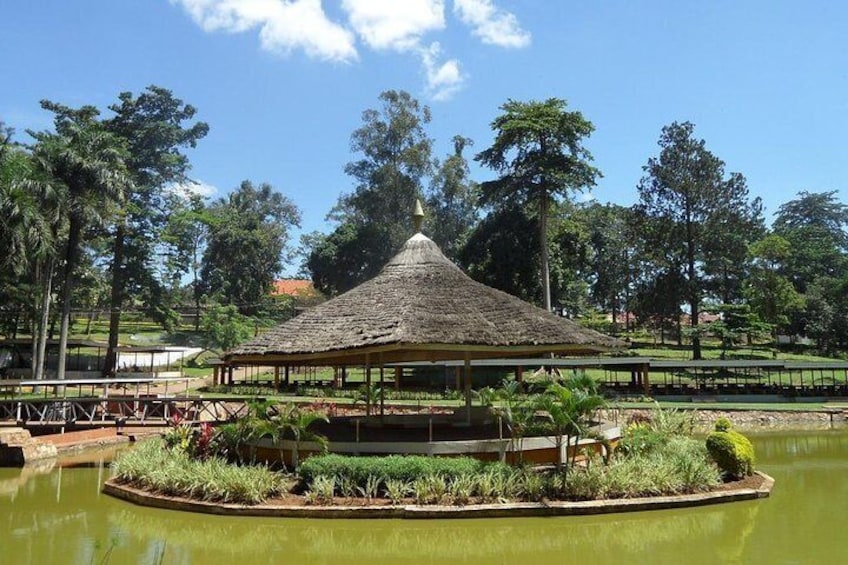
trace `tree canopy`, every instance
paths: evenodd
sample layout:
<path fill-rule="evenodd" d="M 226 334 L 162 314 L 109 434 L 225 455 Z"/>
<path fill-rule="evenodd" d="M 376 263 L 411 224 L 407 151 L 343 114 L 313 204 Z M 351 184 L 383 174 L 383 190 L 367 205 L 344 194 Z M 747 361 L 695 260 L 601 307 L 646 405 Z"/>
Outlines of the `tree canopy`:
<path fill-rule="evenodd" d="M 595 127 L 577 111 L 566 111 L 567 103 L 563 99 L 552 98 L 542 102 L 537 101 L 523 102 L 510 100 L 500 107 L 502 112 L 490 125 L 496 135 L 492 146 L 479 153 L 475 159 L 500 175 L 498 179 L 481 183 L 482 202 L 489 205 L 510 202 L 523 206 L 536 206 L 538 242 L 540 252 L 540 276 L 544 306 L 548 311 L 552 307 L 548 250 L 548 217 L 552 201 L 559 197 L 567 196 L 570 192 L 594 185 L 600 171 L 591 165 L 592 155 L 583 145 L 584 139 L 589 137 Z"/>

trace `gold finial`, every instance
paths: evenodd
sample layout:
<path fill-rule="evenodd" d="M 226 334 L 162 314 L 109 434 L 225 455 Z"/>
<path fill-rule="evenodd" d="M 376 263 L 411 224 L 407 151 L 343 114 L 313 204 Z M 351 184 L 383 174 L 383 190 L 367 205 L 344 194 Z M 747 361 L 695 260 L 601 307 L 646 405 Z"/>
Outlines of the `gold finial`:
<path fill-rule="evenodd" d="M 415 233 L 420 233 L 421 231 L 424 215 L 423 209 L 420 200 L 416 199 L 415 208 L 413 214 L 413 218 Z"/>

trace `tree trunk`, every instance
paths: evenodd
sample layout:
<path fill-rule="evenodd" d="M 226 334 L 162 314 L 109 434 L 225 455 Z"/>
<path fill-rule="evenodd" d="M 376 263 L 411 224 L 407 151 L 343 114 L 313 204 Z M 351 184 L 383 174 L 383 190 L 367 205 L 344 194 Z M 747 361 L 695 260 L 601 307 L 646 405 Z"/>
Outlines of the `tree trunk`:
<path fill-rule="evenodd" d="M 117 223 L 113 251 L 112 276 L 110 298 L 109 331 L 107 351 L 102 373 L 104 377 L 108 376 L 113 373 L 117 364 L 117 350 L 120 327 L 120 321 L 124 287 L 123 272 L 125 225 L 123 216 Z"/>
<path fill-rule="evenodd" d="M 38 363 L 35 368 L 34 379 L 39 380 L 44 379 L 44 372 L 46 364 L 46 352 L 47 332 L 51 300 L 54 265 L 54 261 L 51 257 L 48 261 L 46 269 L 44 286 L 42 297 L 40 323 L 38 327 L 37 352 Z"/>
<path fill-rule="evenodd" d="M 541 264 L 541 279 L 543 291 L 544 308 L 549 312 L 551 311 L 551 295 L 550 282 L 549 261 L 547 243 L 547 233 L 549 202 L 547 191 L 543 190 L 540 197 L 539 208 L 539 236 Z"/>
<path fill-rule="evenodd" d="M 687 239 L 687 266 L 688 290 L 690 309 L 690 326 L 693 331 L 692 336 L 692 346 L 693 360 L 698 360 L 702 359 L 700 338 L 697 333 L 697 329 L 699 321 L 699 293 L 697 287 L 695 260 L 695 252 L 694 229 L 689 210 L 687 209 L 686 225 Z"/>
<path fill-rule="evenodd" d="M 37 294 L 31 298 L 36 303 L 31 318 L 32 353 L 31 360 L 31 378 L 37 379 L 38 355 L 38 337 L 40 333 L 39 318 L 38 314 L 39 310 L 38 305 L 40 302 L 41 297 Z M 37 290 L 41 277 L 41 262 L 36 260 L 33 276 L 34 285 Z"/>
<path fill-rule="evenodd" d="M 57 379 L 61 380 L 65 378 L 68 336 L 70 328 L 72 290 L 74 285 L 74 270 L 77 262 L 79 243 L 82 227 L 82 222 L 77 216 L 72 214 L 69 225 L 65 267 L 65 276 L 62 297 L 62 307 L 57 368 Z"/>

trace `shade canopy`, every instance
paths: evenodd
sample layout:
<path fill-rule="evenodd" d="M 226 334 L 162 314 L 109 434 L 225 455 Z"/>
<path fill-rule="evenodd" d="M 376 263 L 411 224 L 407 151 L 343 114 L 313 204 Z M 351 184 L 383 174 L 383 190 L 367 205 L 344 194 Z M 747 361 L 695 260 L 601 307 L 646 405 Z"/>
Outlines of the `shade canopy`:
<path fill-rule="evenodd" d="M 623 346 L 622 342 L 550 313 L 508 294 L 474 281 L 443 255 L 432 240 L 419 233 L 408 240 L 377 276 L 347 292 L 312 308 L 256 338 L 229 351 L 225 357 L 231 363 L 272 365 L 295 364 L 345 365 L 425 360 L 479 359 L 483 358 L 538 355 L 549 352 L 577 354 L 592 354 Z"/>

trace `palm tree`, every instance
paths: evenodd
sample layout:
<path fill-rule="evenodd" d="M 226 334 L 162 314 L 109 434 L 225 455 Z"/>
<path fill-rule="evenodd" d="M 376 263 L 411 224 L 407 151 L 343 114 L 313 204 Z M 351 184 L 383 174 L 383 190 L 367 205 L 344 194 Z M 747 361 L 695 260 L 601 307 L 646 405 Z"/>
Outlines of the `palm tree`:
<path fill-rule="evenodd" d="M 0 259 L 0 267 L 15 278 L 17 289 L 26 291 L 26 300 L 32 305 L 34 326 L 32 368 L 34 379 L 41 379 L 43 375 L 47 330 L 52 293 L 52 285 L 58 237 L 61 226 L 61 219 L 58 213 L 57 193 L 55 184 L 45 170 L 41 161 L 21 147 L 10 143 L 11 131 L 0 124 L 0 216 L 5 220 L 0 227 L 0 247 L 7 251 Z"/>
<path fill-rule="evenodd" d="M 83 234 L 88 229 L 106 221 L 120 208 L 126 190 L 131 184 L 125 165 L 126 152 L 122 141 L 107 131 L 97 119 L 98 110 L 90 106 L 75 110 L 43 100 L 42 107 L 57 114 L 54 119 L 56 133 L 31 133 L 37 142 L 34 148 L 34 154 L 48 164 L 51 176 L 63 185 L 63 210 L 68 222 L 65 248 L 63 256 L 64 274 L 57 378 L 64 379 L 71 306 L 71 297 L 74 286 L 74 272 L 79 262 Z"/>
<path fill-rule="evenodd" d="M 576 448 L 580 438 L 588 433 L 589 423 L 588 416 L 606 404 L 602 396 L 597 393 L 597 385 L 594 380 L 582 374 L 566 380 L 563 384 L 551 383 L 537 401 L 537 408 L 545 412 L 549 419 L 549 424 L 556 438 L 556 444 L 558 455 L 557 466 L 559 470 L 563 469 L 564 462 L 566 470 L 569 466 L 568 453 L 568 446 L 566 446 L 566 460 L 562 461 L 562 447 L 566 437 L 569 445 L 574 444 Z"/>
<path fill-rule="evenodd" d="M 292 450 L 292 468 L 297 469 L 299 462 L 299 448 L 302 441 L 311 441 L 319 444 L 322 451 L 326 451 L 328 444 L 327 438 L 308 429 L 318 421 L 330 422 L 325 413 L 308 410 L 304 410 L 291 403 L 284 408 L 279 417 L 273 419 L 276 424 L 275 439 L 279 443 L 282 458 L 282 442 L 283 436 L 289 434 L 293 437 L 294 443 Z"/>
<path fill-rule="evenodd" d="M 511 378 L 507 378 L 502 381 L 502 385 L 497 391 L 497 396 L 501 403 L 492 409 L 506 424 L 511 436 L 511 443 L 513 447 L 517 446 L 519 461 L 523 463 L 523 439 L 528 427 L 532 422 L 535 411 L 534 402 L 523 394 L 521 383 Z"/>

